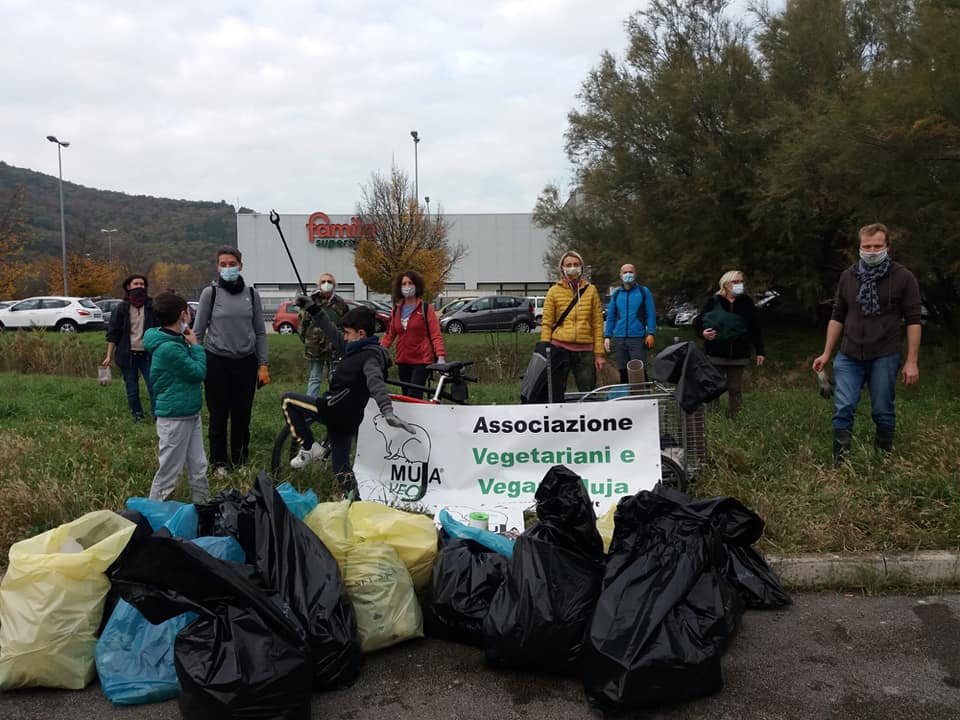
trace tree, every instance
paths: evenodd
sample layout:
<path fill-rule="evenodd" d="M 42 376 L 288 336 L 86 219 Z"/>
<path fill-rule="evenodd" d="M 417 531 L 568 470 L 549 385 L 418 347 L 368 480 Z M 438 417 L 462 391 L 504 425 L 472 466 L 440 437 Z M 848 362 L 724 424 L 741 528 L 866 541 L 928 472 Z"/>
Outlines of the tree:
<path fill-rule="evenodd" d="M 198 296 L 205 283 L 205 276 L 200 270 L 191 265 L 181 263 L 157 262 L 152 266 L 147 274 L 151 290 L 151 294 L 155 295 L 171 289 L 186 298 Z"/>
<path fill-rule="evenodd" d="M 451 247 L 448 240 L 449 226 L 437 210 L 436 216 L 425 216 L 416 198 L 412 197 L 408 176 L 393 165 L 389 178 L 373 172 L 370 182 L 362 188 L 362 198 L 356 209 L 362 225 L 371 228 L 371 234 L 361 239 L 355 248 L 355 266 L 360 277 L 368 287 L 380 293 L 391 293 L 393 278 L 403 271 L 413 270 L 424 276 L 426 296 L 431 297 L 442 292 L 453 269 L 466 252 L 461 246 Z"/>
<path fill-rule="evenodd" d="M 18 185 L 11 191 L 8 199 L 0 205 L 0 275 L 0 298 L 15 297 L 18 282 L 25 274 L 24 264 L 19 261 L 26 241 L 26 233 L 23 212 L 23 204 L 26 193 L 24 186 Z"/>
<path fill-rule="evenodd" d="M 78 297 L 95 297 L 112 293 L 114 287 L 118 287 L 121 280 L 120 274 L 122 271 L 120 267 L 107 261 L 80 254 L 68 254 L 67 258 L 68 288 L 71 295 Z M 62 292 L 63 286 L 62 262 L 58 259 L 48 258 L 39 262 L 41 272 L 47 279 L 47 292 L 56 295 Z"/>

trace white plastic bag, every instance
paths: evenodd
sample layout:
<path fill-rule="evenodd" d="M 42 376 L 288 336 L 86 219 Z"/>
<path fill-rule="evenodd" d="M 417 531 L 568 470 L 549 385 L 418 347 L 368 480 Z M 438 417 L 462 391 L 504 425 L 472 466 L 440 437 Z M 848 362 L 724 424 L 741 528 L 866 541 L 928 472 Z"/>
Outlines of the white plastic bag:
<path fill-rule="evenodd" d="M 105 367 L 101 366 L 98 369 L 98 379 L 99 385 L 104 386 L 111 384 L 112 380 L 112 374 L 110 366 Z"/>

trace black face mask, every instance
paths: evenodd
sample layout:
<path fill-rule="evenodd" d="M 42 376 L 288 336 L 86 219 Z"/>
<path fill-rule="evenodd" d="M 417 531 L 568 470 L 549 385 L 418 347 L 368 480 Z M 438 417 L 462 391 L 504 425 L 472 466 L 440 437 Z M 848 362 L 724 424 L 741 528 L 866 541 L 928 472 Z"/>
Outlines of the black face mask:
<path fill-rule="evenodd" d="M 147 297 L 147 292 L 146 288 L 139 287 L 141 288 L 132 288 L 127 291 L 127 295 L 128 299 L 134 306 L 139 307 L 143 305 Z"/>

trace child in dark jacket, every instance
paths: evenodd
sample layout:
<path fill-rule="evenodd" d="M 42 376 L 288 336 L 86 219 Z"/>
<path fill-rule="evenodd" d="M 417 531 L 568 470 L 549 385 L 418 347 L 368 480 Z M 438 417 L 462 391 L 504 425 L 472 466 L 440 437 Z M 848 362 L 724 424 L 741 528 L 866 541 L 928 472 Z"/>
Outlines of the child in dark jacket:
<path fill-rule="evenodd" d="M 202 384 L 206 374 L 206 354 L 189 325 L 190 314 L 186 301 L 177 295 L 166 293 L 156 297 L 153 304 L 154 312 L 160 327 L 148 329 L 144 336 L 144 349 L 151 354 L 151 375 L 156 397 L 154 412 L 159 443 L 159 467 L 154 477 L 149 499 L 164 500 L 175 490 L 182 468 L 187 466 L 192 502 L 202 502 L 207 499 L 209 488 L 206 475 L 208 466 L 203 445 L 203 436 L 200 412 L 203 401 Z"/>
<path fill-rule="evenodd" d="M 355 499 L 359 499 L 356 481 L 353 476 L 350 451 L 354 437 L 361 423 L 368 400 L 373 396 L 387 424 L 413 433 L 415 429 L 396 416 L 385 383 L 386 371 L 390 363 L 389 355 L 375 335 L 375 317 L 373 311 L 365 307 L 353 308 L 342 317 L 342 335 L 320 305 L 308 296 L 298 296 L 296 303 L 306 310 L 331 341 L 335 351 L 341 358 L 330 378 L 328 391 L 318 397 L 289 392 L 282 395 L 281 406 L 294 437 L 301 445 L 300 451 L 289 463 L 296 469 L 325 456 L 324 445 L 315 442 L 309 424 L 313 418 L 327 426 L 327 441 L 338 483 L 344 493 L 353 492 Z"/>

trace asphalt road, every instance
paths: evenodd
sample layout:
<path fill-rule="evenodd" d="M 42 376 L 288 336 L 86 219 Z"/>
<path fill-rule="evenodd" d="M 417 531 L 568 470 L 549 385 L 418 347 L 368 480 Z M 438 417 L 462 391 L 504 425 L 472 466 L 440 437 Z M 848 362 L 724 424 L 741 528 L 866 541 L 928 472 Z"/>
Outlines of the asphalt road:
<path fill-rule="evenodd" d="M 956 720 L 960 715 L 960 596 L 866 598 L 825 594 L 796 595 L 796 606 L 782 611 L 749 611 L 723 662 L 725 688 L 718 695 L 667 709 L 629 715 L 638 718 L 737 720 L 913 720 Z M 349 690 L 313 695 L 312 716 L 318 720 L 395 720 L 437 718 L 482 718 L 486 720 L 592 718 L 578 681 L 541 675 L 499 672 L 485 668 L 480 650 L 430 639 L 401 645 L 368 657 L 359 681 Z M 84 691 L 24 690 L 0 694 L 0 719 L 20 720 L 180 718 L 176 702 L 124 708 L 112 707 L 95 684 Z"/>

